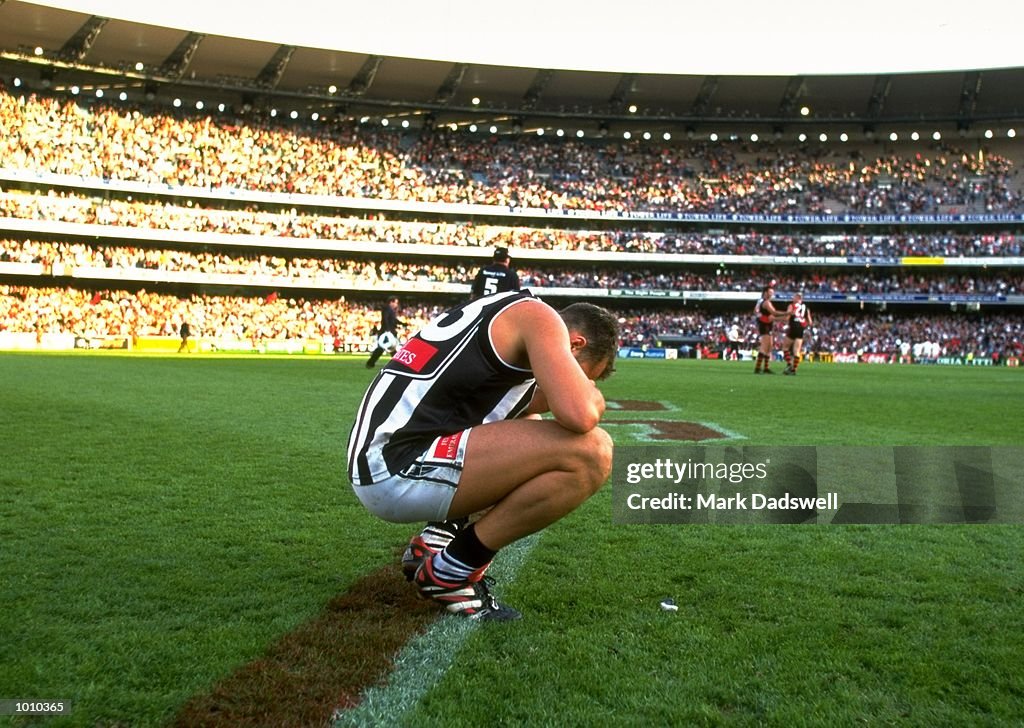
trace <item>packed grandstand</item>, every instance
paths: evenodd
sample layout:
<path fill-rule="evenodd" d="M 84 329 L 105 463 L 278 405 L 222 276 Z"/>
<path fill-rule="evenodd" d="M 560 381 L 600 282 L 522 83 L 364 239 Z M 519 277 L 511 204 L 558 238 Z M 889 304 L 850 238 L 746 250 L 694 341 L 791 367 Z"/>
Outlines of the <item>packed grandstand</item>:
<path fill-rule="evenodd" d="M 553 303 L 592 299 L 620 313 L 625 352 L 679 351 L 715 357 L 724 349 L 728 327 L 737 322 L 749 349 L 754 340 L 751 309 L 762 287 L 774 280 L 780 302 L 800 290 L 814 311 L 815 325 L 806 346 L 816 356 L 858 360 L 1016 362 L 1024 353 L 1021 146 L 1014 140 L 838 143 L 665 141 L 502 136 L 432 127 L 404 131 L 355 122 L 328 126 L 284 119 L 165 109 L 9 86 L 0 90 L 0 336 L 3 346 L 130 346 L 149 337 L 174 338 L 186 320 L 203 347 L 220 349 L 363 351 L 372 346 L 377 306 L 389 294 L 402 296 L 402 318 L 412 327 L 466 296 L 472 274 L 497 245 L 509 247 L 524 285 Z"/>

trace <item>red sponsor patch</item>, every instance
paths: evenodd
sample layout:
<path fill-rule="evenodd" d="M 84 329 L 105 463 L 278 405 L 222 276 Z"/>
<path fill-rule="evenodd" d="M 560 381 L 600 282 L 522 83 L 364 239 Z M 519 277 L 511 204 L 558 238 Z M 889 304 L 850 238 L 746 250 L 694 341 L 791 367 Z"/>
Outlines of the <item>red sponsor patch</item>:
<path fill-rule="evenodd" d="M 457 433 L 439 438 L 433 454 L 434 458 L 439 459 L 456 460 L 459 445 L 463 432 Z"/>
<path fill-rule="evenodd" d="M 421 339 L 413 338 L 401 349 L 393 356 L 393 360 L 404 365 L 413 371 L 419 373 L 426 365 L 437 353 L 438 349 Z"/>

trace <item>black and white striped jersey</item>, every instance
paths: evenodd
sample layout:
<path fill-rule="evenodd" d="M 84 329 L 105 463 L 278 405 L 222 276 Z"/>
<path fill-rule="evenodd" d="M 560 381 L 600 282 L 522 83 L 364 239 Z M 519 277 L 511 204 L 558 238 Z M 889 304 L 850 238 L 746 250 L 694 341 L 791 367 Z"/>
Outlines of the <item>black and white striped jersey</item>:
<path fill-rule="evenodd" d="M 522 414 L 531 402 L 536 386 L 532 371 L 503 362 L 494 349 L 490 336 L 490 324 L 497 315 L 512 306 L 538 300 L 530 293 L 524 291 L 499 294 L 467 303 L 443 314 L 409 340 L 379 373 L 366 392 L 358 410 L 348 443 L 348 474 L 354 485 L 367 485 L 395 474 L 412 463 L 436 437 L 455 433 L 480 424 L 514 418 Z"/>

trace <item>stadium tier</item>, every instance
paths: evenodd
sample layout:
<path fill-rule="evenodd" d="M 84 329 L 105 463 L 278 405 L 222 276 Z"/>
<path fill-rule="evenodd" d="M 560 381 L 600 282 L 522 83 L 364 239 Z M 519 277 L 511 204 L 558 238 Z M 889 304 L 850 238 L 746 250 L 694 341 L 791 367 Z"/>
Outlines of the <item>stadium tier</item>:
<path fill-rule="evenodd" d="M 674 346 L 714 355 L 724 347 L 725 330 L 736 321 L 752 342 L 749 311 L 763 286 L 773 280 L 782 302 L 799 290 L 815 311 L 816 327 L 808 348 L 819 355 L 903 357 L 903 350 L 1006 361 L 1021 354 L 1024 290 L 1019 146 L 1007 140 L 987 146 L 865 144 L 840 146 L 664 143 L 471 136 L 430 128 L 410 133 L 352 124 L 323 129 L 292 123 L 165 111 L 54 95 L 4 92 L 0 94 L 0 278 L 5 342 L 22 346 L 93 342 L 100 338 L 173 337 L 186 319 L 206 341 L 260 349 L 270 342 L 317 341 L 317 349 L 360 351 L 370 345 L 374 306 L 384 294 L 401 293 L 417 322 L 467 295 L 469 278 L 495 245 L 509 247 L 524 284 L 549 300 L 591 299 L 622 312 L 628 347 Z"/>

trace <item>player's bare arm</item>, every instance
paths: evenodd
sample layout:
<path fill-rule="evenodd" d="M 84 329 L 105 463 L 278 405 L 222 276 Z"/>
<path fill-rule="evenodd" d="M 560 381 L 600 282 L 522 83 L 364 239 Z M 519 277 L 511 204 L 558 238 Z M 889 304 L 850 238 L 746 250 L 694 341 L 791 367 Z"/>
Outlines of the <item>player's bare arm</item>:
<path fill-rule="evenodd" d="M 604 369 L 604 364 L 579 363 L 574 355 L 586 346 L 586 338 L 575 332 L 571 335 L 558 313 L 542 302 L 524 302 L 505 311 L 493 321 L 491 334 L 496 350 L 505 360 L 532 370 L 542 393 L 531 405 L 529 412 L 550 411 L 557 422 L 570 431 L 582 433 L 588 432 L 597 426 L 605 410 L 605 399 L 592 380 L 600 377 L 603 371 L 588 371 L 584 369 Z"/>

